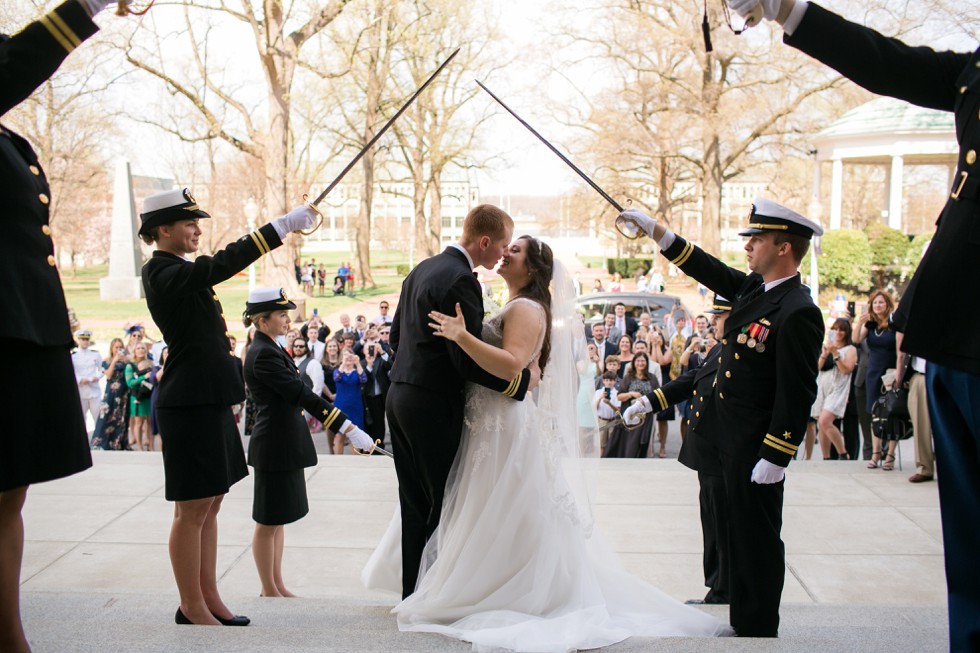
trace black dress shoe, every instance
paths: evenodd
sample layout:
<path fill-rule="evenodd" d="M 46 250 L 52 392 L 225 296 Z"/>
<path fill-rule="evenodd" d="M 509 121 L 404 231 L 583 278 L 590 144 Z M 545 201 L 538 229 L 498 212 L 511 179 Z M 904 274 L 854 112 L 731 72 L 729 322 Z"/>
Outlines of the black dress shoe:
<path fill-rule="evenodd" d="M 179 606 L 175 615 L 175 623 L 179 625 L 194 625 L 182 612 Z"/>
<path fill-rule="evenodd" d="M 248 626 L 250 623 L 250 619 L 246 616 L 236 615 L 229 619 L 222 618 L 212 612 L 212 615 L 224 626 Z"/>
<path fill-rule="evenodd" d="M 730 602 L 726 599 L 714 595 L 710 595 L 702 599 L 693 599 L 685 601 L 685 604 L 692 605 L 726 605 Z"/>

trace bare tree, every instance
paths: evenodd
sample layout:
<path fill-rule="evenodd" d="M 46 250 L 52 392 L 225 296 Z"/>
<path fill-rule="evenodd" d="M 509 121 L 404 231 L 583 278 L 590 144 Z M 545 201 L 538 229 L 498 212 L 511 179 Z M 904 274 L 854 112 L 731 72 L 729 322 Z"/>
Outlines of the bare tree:
<path fill-rule="evenodd" d="M 302 190 L 293 182 L 296 166 L 292 125 L 292 103 L 297 71 L 302 69 L 300 50 L 335 20 L 349 0 L 332 0 L 305 13 L 308 5 L 271 0 L 254 3 L 244 0 L 236 8 L 221 0 L 213 2 L 188 2 L 182 4 L 183 26 L 178 34 L 157 32 L 155 40 L 149 39 L 144 30 L 127 44 L 126 58 L 131 64 L 160 81 L 171 95 L 179 98 L 196 113 L 199 122 L 193 129 L 156 119 L 155 124 L 188 143 L 218 139 L 261 161 L 265 172 L 264 197 L 267 217 L 284 213 Z M 247 27 L 265 86 L 262 100 L 249 100 L 244 82 L 237 85 L 227 83 L 218 63 L 242 60 L 236 52 L 242 41 L 218 40 L 218 33 L 226 34 L 237 28 Z M 290 234 L 284 246 L 263 258 L 263 283 L 290 288 L 294 293 L 299 292 L 292 266 L 298 257 L 301 238 Z M 164 60 L 162 40 L 180 38 L 185 45 L 190 58 L 186 67 Z M 258 107 L 264 108 L 264 122 L 256 117 Z M 213 45 L 220 52 L 211 52 L 212 44 L 223 42 L 227 46 Z"/>

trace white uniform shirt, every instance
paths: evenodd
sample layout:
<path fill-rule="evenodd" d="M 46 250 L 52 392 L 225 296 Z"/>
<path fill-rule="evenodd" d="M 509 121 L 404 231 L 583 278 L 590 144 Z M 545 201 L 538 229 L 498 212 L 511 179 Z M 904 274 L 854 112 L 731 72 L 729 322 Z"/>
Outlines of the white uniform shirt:
<path fill-rule="evenodd" d="M 101 379 L 104 373 L 103 366 L 103 357 L 91 347 L 87 349 L 78 349 L 72 353 L 72 361 L 77 383 L 82 379 Z M 79 394 L 82 399 L 101 398 L 100 384 L 96 381 L 92 383 L 79 383 Z"/>

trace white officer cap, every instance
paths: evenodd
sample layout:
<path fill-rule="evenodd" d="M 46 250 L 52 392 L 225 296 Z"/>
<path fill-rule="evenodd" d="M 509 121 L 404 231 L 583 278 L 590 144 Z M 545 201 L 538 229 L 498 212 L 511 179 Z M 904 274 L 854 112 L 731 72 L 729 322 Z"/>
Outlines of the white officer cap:
<path fill-rule="evenodd" d="M 798 213 L 775 202 L 762 198 L 756 198 L 749 215 L 749 227 L 738 234 L 742 236 L 749 236 L 770 231 L 789 233 L 802 236 L 808 239 L 815 235 L 820 237 L 824 232 L 822 226 Z"/>

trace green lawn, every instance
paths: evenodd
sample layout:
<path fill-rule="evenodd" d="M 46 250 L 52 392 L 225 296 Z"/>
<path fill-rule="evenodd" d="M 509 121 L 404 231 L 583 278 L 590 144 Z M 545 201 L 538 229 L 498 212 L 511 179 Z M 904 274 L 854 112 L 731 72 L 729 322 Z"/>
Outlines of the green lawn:
<path fill-rule="evenodd" d="M 152 338 L 159 337 L 159 332 L 151 320 L 144 300 L 101 300 L 99 296 L 99 279 L 107 275 L 107 265 L 78 268 L 76 277 L 64 276 L 63 281 L 68 306 L 73 308 L 83 327 L 92 329 L 100 352 L 105 353 L 110 338 L 122 335 L 123 324 L 142 321 Z M 332 295 L 330 291 L 334 274 L 340 262 L 351 260 L 346 253 L 318 252 L 303 255 L 303 259 L 313 258 L 326 264 L 331 272 L 324 297 L 315 296 L 307 302 L 307 315 L 315 308 L 324 315 L 354 307 L 370 298 L 398 292 L 403 278 L 395 274 L 395 265 L 407 262 L 407 256 L 397 251 L 372 251 L 372 271 L 377 288 L 357 291 L 356 297 Z M 240 338 L 244 337 L 245 329 L 240 320 L 248 292 L 248 275 L 244 272 L 215 287 L 224 310 L 230 331 Z"/>

